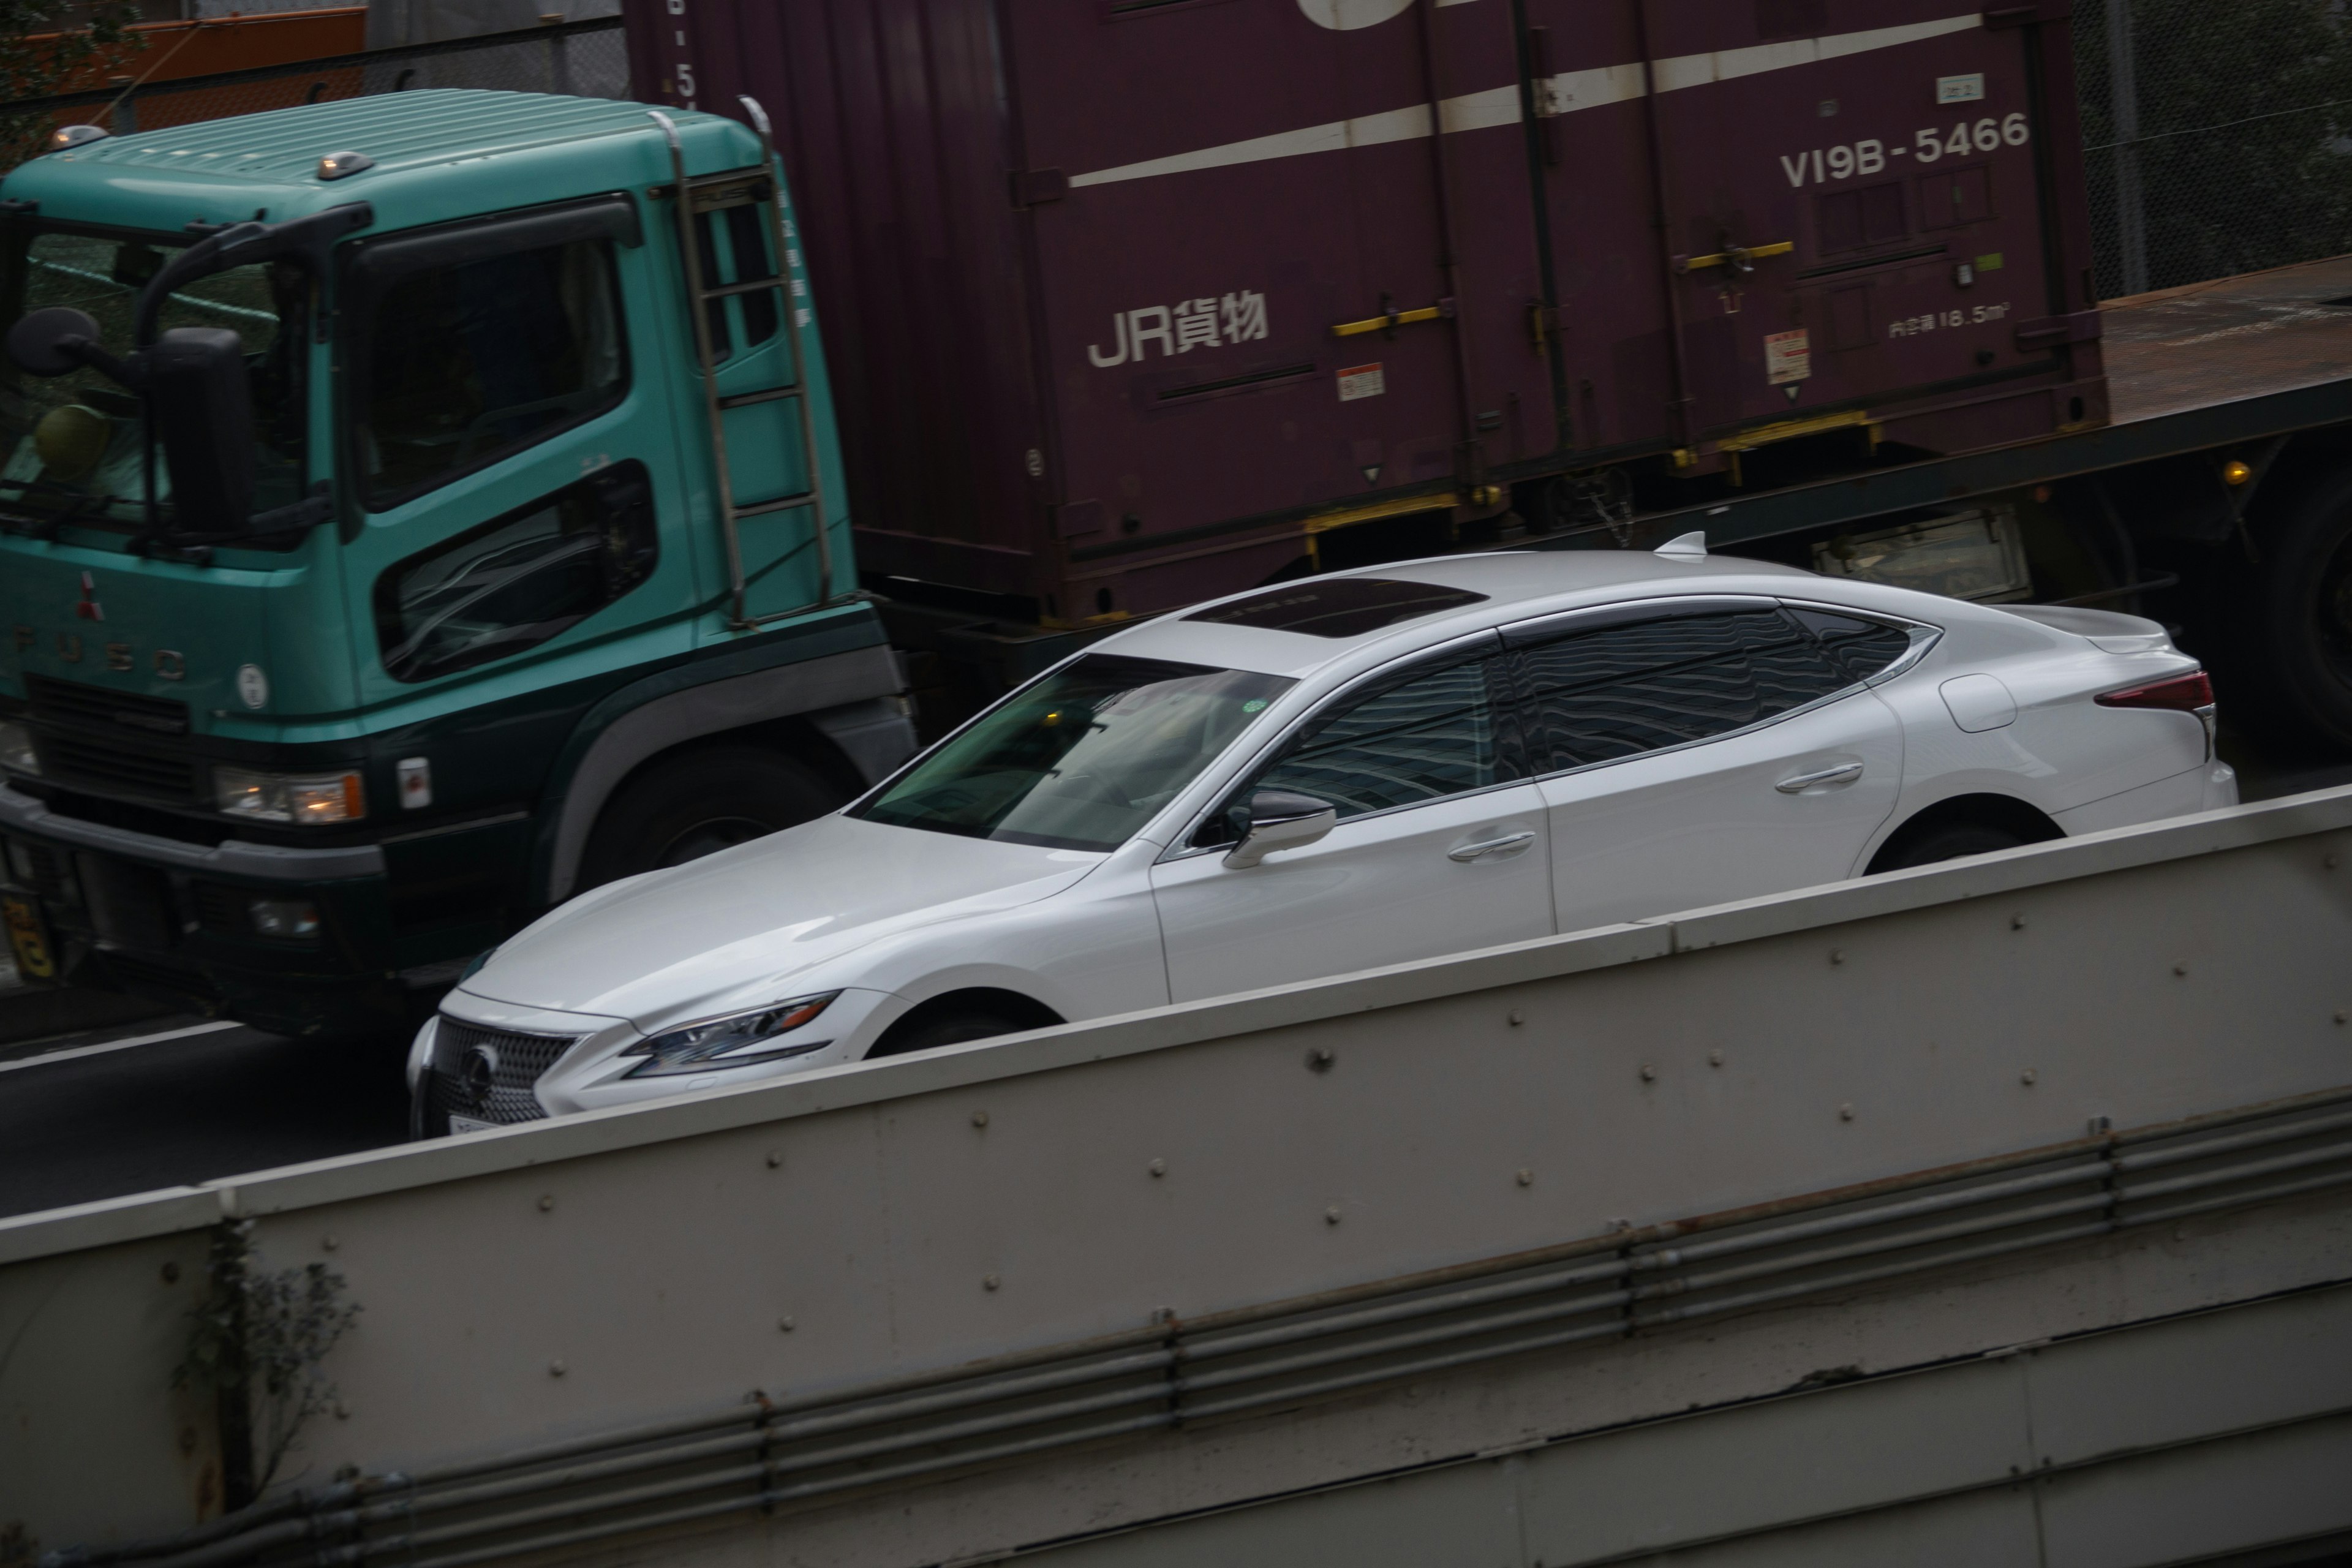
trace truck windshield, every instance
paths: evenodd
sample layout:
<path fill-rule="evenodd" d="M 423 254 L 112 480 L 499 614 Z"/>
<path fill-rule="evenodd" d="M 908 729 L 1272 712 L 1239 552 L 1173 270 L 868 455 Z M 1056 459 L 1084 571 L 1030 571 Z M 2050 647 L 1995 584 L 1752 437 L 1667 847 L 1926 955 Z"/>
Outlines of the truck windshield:
<path fill-rule="evenodd" d="M 92 368 L 50 379 L 32 378 L 0 359 L 0 436 L 7 456 L 0 472 L 0 510 L 47 518 L 135 528 L 145 520 L 146 435 L 140 400 Z M 185 326 L 226 327 L 239 332 L 246 352 L 256 436 L 254 510 L 257 514 L 300 499 L 303 476 L 305 332 L 310 278 L 299 263 L 279 260 L 232 268 L 189 282 L 163 302 L 158 331 Z M 65 305 L 84 311 L 98 323 L 102 345 L 118 357 L 129 355 L 138 292 L 192 236 L 90 231 L 21 222 L 7 225 L 0 249 L 0 318 L 12 322 L 31 310 Z M 172 488 L 160 445 L 153 457 L 157 500 L 168 506 Z"/>
<path fill-rule="evenodd" d="M 1003 700 L 854 815 L 870 821 L 1042 847 L 1107 851 L 1128 840 L 1225 749 L 1293 680 L 1262 674 L 1107 655 L 1089 655 Z"/>

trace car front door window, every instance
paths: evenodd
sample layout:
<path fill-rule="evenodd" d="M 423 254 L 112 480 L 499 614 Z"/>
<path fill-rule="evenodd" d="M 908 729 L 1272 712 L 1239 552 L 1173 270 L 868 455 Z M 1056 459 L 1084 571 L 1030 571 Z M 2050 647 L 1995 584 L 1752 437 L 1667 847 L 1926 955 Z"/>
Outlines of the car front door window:
<path fill-rule="evenodd" d="M 1331 803 L 1340 822 L 1322 841 L 1275 853 L 1255 867 L 1228 868 L 1222 856 L 1196 853 L 1163 861 L 1153 872 L 1173 999 L 1185 1000 L 1543 936 L 1550 930 L 1550 901 L 1538 796 L 1528 777 L 1500 655 L 1482 654 L 1377 679 L 1330 704 L 1237 789 L 1188 842 L 1194 850 L 1231 843 L 1235 836 L 1233 807 L 1261 790 L 1286 790 Z"/>

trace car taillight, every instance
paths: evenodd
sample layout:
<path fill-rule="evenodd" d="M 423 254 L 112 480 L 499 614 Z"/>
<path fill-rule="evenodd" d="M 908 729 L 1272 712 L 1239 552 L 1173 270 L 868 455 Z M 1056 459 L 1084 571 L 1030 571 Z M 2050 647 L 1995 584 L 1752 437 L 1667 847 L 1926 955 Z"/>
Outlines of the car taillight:
<path fill-rule="evenodd" d="M 2210 763 L 2215 756 L 2217 735 L 2217 707 L 2210 678 L 2202 670 L 2145 686 L 2102 694 L 2094 699 L 2101 706 L 2179 710 L 2199 717 L 2205 731 L 2205 762 Z"/>
<path fill-rule="evenodd" d="M 2209 676 L 2201 670 L 2183 676 L 2145 686 L 2098 695 L 2095 700 L 2100 706 L 2171 710 L 2192 713 L 2215 706 L 2215 700 Z"/>

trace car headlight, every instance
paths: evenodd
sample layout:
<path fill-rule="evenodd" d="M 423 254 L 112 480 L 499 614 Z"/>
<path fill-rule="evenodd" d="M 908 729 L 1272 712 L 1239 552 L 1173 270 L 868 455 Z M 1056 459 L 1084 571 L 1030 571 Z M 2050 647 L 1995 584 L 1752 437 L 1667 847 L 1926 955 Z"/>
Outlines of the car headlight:
<path fill-rule="evenodd" d="M 214 771 L 215 808 L 226 815 L 250 820 L 293 823 L 332 823 L 356 820 L 366 816 L 362 777 L 356 771 L 324 773 L 283 774 L 231 767 L 216 767 Z"/>
<path fill-rule="evenodd" d="M 12 721 L 0 721 L 0 767 L 25 773 L 37 775 L 41 772 L 29 729 L 23 724 Z"/>
<path fill-rule="evenodd" d="M 832 1044 L 830 1037 L 780 1045 L 780 1038 L 810 1024 L 841 994 L 837 991 L 787 1001 L 759 1011 L 706 1021 L 656 1036 L 625 1048 L 620 1055 L 650 1057 L 625 1076 L 635 1078 L 706 1072 L 808 1054 Z"/>

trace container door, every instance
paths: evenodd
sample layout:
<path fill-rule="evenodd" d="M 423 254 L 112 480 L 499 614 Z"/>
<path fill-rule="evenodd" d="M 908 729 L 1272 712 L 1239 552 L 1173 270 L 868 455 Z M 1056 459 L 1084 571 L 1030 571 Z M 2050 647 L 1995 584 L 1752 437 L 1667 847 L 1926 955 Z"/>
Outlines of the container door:
<path fill-rule="evenodd" d="M 1619 439 L 1717 437 L 1742 425 L 1862 416 L 1862 405 L 2046 368 L 2046 353 L 2020 350 L 2014 328 L 2050 310 L 2041 262 L 2038 178 L 2023 30 L 1987 30 L 1980 13 L 1940 0 L 1617 0 L 1598 8 L 1566 0 L 1528 0 L 1528 15 L 1559 56 L 1544 133 L 1564 154 L 1548 165 L 1547 201 L 1556 247 L 1573 254 L 1604 228 L 1606 249 L 1643 257 L 1652 285 L 1624 284 L 1647 310 L 1618 313 L 1591 267 L 1563 262 L 1570 314 L 1591 331 L 1572 373 L 1599 380 Z M 1628 216 L 1664 213 L 1663 237 L 1642 247 Z"/>
<path fill-rule="evenodd" d="M 1192 565 L 1149 586 L 1105 579 L 1063 616 L 1141 610 L 1248 584 L 1307 552 L 1303 510 L 1364 506 L 1415 486 L 1439 489 L 1438 506 L 1555 444 L 1548 360 L 1529 329 L 1539 288 L 1517 46 L 1509 6 L 1389 0 L 1270 0 L 1259 5 L 1170 5 L 1106 0 L 1081 18 L 1008 7 L 1024 162 L 1013 195 L 1028 206 L 1059 448 L 1045 455 L 1071 560 L 1131 563 L 1183 544 Z M 1238 520 L 1287 513 L 1267 531 L 1233 530 Z M 1237 538 L 1262 545 L 1247 563 L 1230 556 Z M 1441 100 L 1444 136 L 1432 138 L 1431 99 Z"/>

